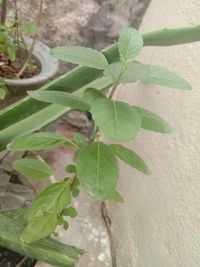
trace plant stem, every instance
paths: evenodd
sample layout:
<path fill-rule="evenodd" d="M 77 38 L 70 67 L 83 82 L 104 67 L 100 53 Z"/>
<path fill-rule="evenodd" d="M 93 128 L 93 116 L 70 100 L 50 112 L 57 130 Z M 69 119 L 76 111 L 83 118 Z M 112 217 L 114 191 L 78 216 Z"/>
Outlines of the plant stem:
<path fill-rule="evenodd" d="M 118 83 L 117 83 L 115 84 L 114 84 L 108 97 L 109 99 L 113 99 L 111 98 L 113 97 L 118 85 Z"/>
<path fill-rule="evenodd" d="M 19 26 L 19 18 L 18 13 L 17 0 L 14 0 L 15 15 L 15 20 L 16 34 L 16 38 L 17 46 L 19 49 L 20 45 L 20 41 Z"/>
<path fill-rule="evenodd" d="M 6 21 L 7 9 L 7 0 L 3 0 L 2 2 L 1 17 L 1 24 L 3 24 L 4 25 Z"/>
<path fill-rule="evenodd" d="M 30 50 L 29 50 L 27 58 L 22 67 L 16 76 L 17 79 L 19 79 L 25 70 L 28 64 L 32 57 L 33 52 L 37 38 L 37 33 L 36 33 L 33 38 L 33 39 Z M 41 18 L 43 4 L 43 0 L 40 0 L 39 9 L 37 21 L 37 25 L 38 27 L 40 26 Z"/>

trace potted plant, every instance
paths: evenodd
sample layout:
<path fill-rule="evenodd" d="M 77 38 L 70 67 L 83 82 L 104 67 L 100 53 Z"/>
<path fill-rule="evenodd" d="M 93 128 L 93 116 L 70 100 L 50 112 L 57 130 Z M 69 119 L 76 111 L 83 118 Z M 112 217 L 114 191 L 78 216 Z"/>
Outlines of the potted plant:
<path fill-rule="evenodd" d="M 45 83 L 55 75 L 58 70 L 58 62 L 49 55 L 49 48 L 45 45 L 37 40 L 38 38 L 38 32 L 41 22 L 43 0 L 39 1 L 39 8 L 36 22 L 30 21 L 21 21 L 19 12 L 17 0 L 11 1 L 3 0 L 1 4 L 0 42 L 0 99 L 3 99 L 9 91 L 15 94 L 19 94 L 28 89 L 36 89 Z"/>
<path fill-rule="evenodd" d="M 21 225 L 14 215 L 10 215 L 10 219 L 0 213 L 0 244 L 26 255 L 38 258 L 52 263 L 56 266 L 74 266 L 75 261 L 71 253 L 67 252 L 59 246 L 50 246 L 50 243 L 45 243 L 58 224 L 67 229 L 66 216 L 75 217 L 77 212 L 71 205 L 72 198 L 77 197 L 81 188 L 85 189 L 95 199 L 103 202 L 107 199 L 122 202 L 122 197 L 116 190 L 119 174 L 118 159 L 122 160 L 131 167 L 149 175 L 149 169 L 145 162 L 134 152 L 118 142 L 124 142 L 134 139 L 139 132 L 141 128 L 162 133 L 170 133 L 170 127 L 168 123 L 156 114 L 137 106 L 131 106 L 126 103 L 114 100 L 113 96 L 119 84 L 140 81 L 172 88 L 187 90 L 191 89 L 190 84 L 179 76 L 161 67 L 139 63 L 136 57 L 144 45 L 171 45 L 199 41 L 200 26 L 187 28 L 155 31 L 143 35 L 130 27 L 120 32 L 118 43 L 101 52 L 89 48 L 77 47 L 66 47 L 54 48 L 51 52 L 55 57 L 81 66 L 44 87 L 37 91 L 29 92 L 29 97 L 7 109 L 1 111 L 0 116 L 2 130 L 0 132 L 0 149 L 3 150 L 8 144 L 8 149 L 14 151 L 33 151 L 48 150 L 58 146 L 69 146 L 74 148 L 75 164 L 66 166 L 67 175 L 61 182 L 53 184 L 46 188 L 34 199 L 30 208 L 26 210 Z M 46 132 L 32 133 L 64 114 L 70 109 L 90 110 L 96 126 L 91 138 L 87 139 L 80 135 L 70 139 L 52 132 Z M 44 179 L 53 173 L 50 166 L 43 162 L 31 159 L 20 159 L 13 163 L 14 169 L 30 179 Z M 62 258 L 59 262 L 44 253 L 37 254 L 35 245 L 49 247 L 55 252 L 70 254 L 70 259 Z M 37 111 L 30 116 L 31 110 L 19 117 L 19 111 L 29 105 Z M 112 140 L 113 144 L 104 143 L 101 139 L 101 132 Z M 111 88 L 108 94 L 104 95 L 104 90 L 109 87 Z M 9 221 L 10 227 L 5 230 L 5 226 Z M 76 259 L 80 251 L 76 248 Z M 77 93 L 69 93 L 69 88 Z M 15 230 L 17 236 L 12 236 Z M 91 84 L 94 79 L 98 79 Z"/>

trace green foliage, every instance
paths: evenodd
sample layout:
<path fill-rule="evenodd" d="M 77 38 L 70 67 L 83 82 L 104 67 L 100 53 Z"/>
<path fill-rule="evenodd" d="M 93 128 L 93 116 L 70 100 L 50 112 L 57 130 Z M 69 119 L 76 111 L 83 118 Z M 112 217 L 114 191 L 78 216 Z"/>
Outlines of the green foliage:
<path fill-rule="evenodd" d="M 106 98 L 106 96 L 100 91 L 96 89 L 92 88 L 88 88 L 84 91 L 83 98 L 84 99 L 91 104 L 95 101 L 101 98 Z"/>
<path fill-rule="evenodd" d="M 171 133 L 171 129 L 170 125 L 166 121 L 156 114 L 150 111 L 140 107 L 133 107 L 136 108 L 138 112 L 141 116 L 142 124 L 141 123 L 141 128 L 145 128 L 144 129 L 153 131 L 163 133 Z"/>
<path fill-rule="evenodd" d="M 119 169 L 117 161 L 114 154 L 111 149 L 107 145 L 103 143 L 98 141 L 99 142 L 95 142 L 79 152 L 76 159 L 77 165 L 77 172 L 81 186 L 93 197 L 98 200 L 102 200 L 106 199 L 115 188 L 117 184 L 119 173 Z"/>
<path fill-rule="evenodd" d="M 48 90 L 44 91 L 29 91 L 28 94 L 33 98 L 44 102 L 57 104 L 69 107 L 74 109 L 89 110 L 90 110 L 90 106 L 88 102 L 77 96 L 73 95 L 69 93 L 52 91 L 46 91 Z"/>
<path fill-rule="evenodd" d="M 39 133 L 34 133 L 30 135 L 22 137 L 16 139 L 8 145 L 8 149 L 12 150 L 13 151 L 33 151 L 48 150 L 64 144 L 66 144 L 66 142 L 70 142 L 68 143 L 72 144 L 72 142 L 63 136 L 52 132 L 37 132 Z"/>
<path fill-rule="evenodd" d="M 8 91 L 3 78 L 0 77 L 0 100 L 6 99 L 5 98 L 6 96 Z"/>
<path fill-rule="evenodd" d="M 118 42 L 118 46 L 121 57 L 123 62 L 134 59 L 139 53 L 143 46 L 143 38 L 141 34 L 136 30 L 132 28 L 124 28 L 120 33 Z"/>
<path fill-rule="evenodd" d="M 115 191 L 111 193 L 107 198 L 107 200 L 108 200 L 119 203 L 123 203 L 124 201 L 124 200 L 122 196 L 119 192 Z"/>
<path fill-rule="evenodd" d="M 104 99 L 96 101 L 92 106 L 91 111 L 92 115 L 98 127 L 100 127 L 101 131 L 105 134 L 111 139 L 115 141 L 128 141 L 133 139 L 138 133 L 140 129 L 141 123 L 141 119 L 136 109 L 133 108 L 126 103 L 117 101 L 116 102 L 109 99 Z"/>
<path fill-rule="evenodd" d="M 131 141 L 138 135 L 141 128 L 162 133 L 169 133 L 171 129 L 168 123 L 155 113 L 136 106 L 131 106 L 126 103 L 112 99 L 118 85 L 122 83 L 130 83 L 138 81 L 173 88 L 178 88 L 186 90 L 191 89 L 190 83 L 172 72 L 157 66 L 139 63 L 136 58 L 145 43 L 154 44 L 162 42 L 164 32 L 157 32 L 152 35 L 142 35 L 135 29 L 128 28 L 122 30 L 117 44 L 102 53 L 93 49 L 81 47 L 60 47 L 50 50 L 53 56 L 71 63 L 83 66 L 72 72 L 67 76 L 46 86 L 42 90 L 30 92 L 26 104 L 34 103 L 34 107 L 45 108 L 37 113 L 15 125 L 9 127 L 0 137 L 0 149 L 9 140 L 15 139 L 8 147 L 10 150 L 17 151 L 29 150 L 34 151 L 51 149 L 58 146 L 74 146 L 75 163 L 67 165 L 66 170 L 69 176 L 64 178 L 61 182 L 53 184 L 42 191 L 34 200 L 27 213 L 26 222 L 21 232 L 21 240 L 27 244 L 45 238 L 53 233 L 57 225 L 61 225 L 66 229 L 70 226 L 63 216 L 77 217 L 77 211 L 69 206 L 73 197 L 78 197 L 81 188 L 85 189 L 89 195 L 99 201 L 110 200 L 121 203 L 123 199 L 120 193 L 116 191 L 119 174 L 119 166 L 117 158 L 133 168 L 146 174 L 150 174 L 150 170 L 144 161 L 133 151 L 119 144 L 107 145 L 99 140 L 100 134 L 103 133 L 112 140 L 119 142 Z M 90 111 L 95 125 L 93 134 L 90 138 L 86 138 L 78 132 L 71 141 L 63 136 L 48 132 L 36 133 L 26 136 L 33 131 L 64 114 L 69 108 Z M 14 168 L 29 178 L 41 179 L 52 174 L 49 166 L 42 162 L 37 163 L 30 159 L 23 159 L 14 162 Z M 14 105 L 12 111 L 6 110 L 0 113 L 0 119 L 3 118 L 3 125 L 9 125 L 16 121 L 16 114 L 23 105 L 19 103 Z M 187 38 L 181 33 L 178 38 L 173 37 L 172 43 L 184 42 Z M 101 82 L 96 86 L 86 84 L 101 76 Z M 191 40 L 196 41 L 194 32 L 200 30 L 194 27 L 191 31 Z M 106 95 L 100 91 L 106 88 L 111 85 L 111 91 Z M 70 93 L 84 86 L 78 96 Z M 17 135 L 22 137 L 16 139 L 15 133 L 17 125 L 22 127 L 17 130 Z M 81 76 L 77 80 L 76 72 Z M 45 103 L 52 104 L 49 108 Z M 7 118 L 11 119 L 7 123 Z"/>
<path fill-rule="evenodd" d="M 56 215 L 54 214 L 48 213 L 39 217 L 35 217 L 31 220 L 30 221 L 24 229 L 21 234 L 20 239 L 24 242 L 28 244 L 33 242 L 44 238 L 50 235 L 54 230 L 58 223 L 58 219 Z"/>
<path fill-rule="evenodd" d="M 105 69 L 108 65 L 107 59 L 105 57 L 102 53 L 96 50 L 89 48 L 82 47 L 76 46 L 70 46 L 66 47 L 62 47 L 52 48 L 51 53 L 55 58 L 63 60 L 71 63 L 98 69 L 102 70 Z"/>
<path fill-rule="evenodd" d="M 13 168 L 26 177 L 31 179 L 35 179 L 38 180 L 46 178 L 52 175 L 52 171 L 50 167 L 45 163 L 39 160 L 26 158 L 24 159 L 20 159 L 13 162 Z"/>
<path fill-rule="evenodd" d="M 21 26 L 20 29 L 21 27 L 21 32 L 24 32 L 22 33 L 33 35 L 37 33 L 38 32 L 38 28 L 36 23 L 32 21 L 24 21 L 26 22 L 22 22 L 20 26 Z"/>
<path fill-rule="evenodd" d="M 131 167 L 136 169 L 146 174 L 150 174 L 150 171 L 148 167 L 142 159 L 133 151 L 119 144 L 114 144 L 110 145 L 111 148 L 116 155 L 118 157 L 127 164 L 131 166 Z"/>

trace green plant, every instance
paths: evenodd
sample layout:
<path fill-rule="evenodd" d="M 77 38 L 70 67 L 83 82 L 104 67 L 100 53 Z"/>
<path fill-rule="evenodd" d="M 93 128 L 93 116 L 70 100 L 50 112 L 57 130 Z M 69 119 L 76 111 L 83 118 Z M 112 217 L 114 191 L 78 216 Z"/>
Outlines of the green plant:
<path fill-rule="evenodd" d="M 138 134 L 141 128 L 162 133 L 170 133 L 171 129 L 168 123 L 156 114 L 148 110 L 119 101 L 112 100 L 119 84 L 128 83 L 132 83 L 140 80 L 147 83 L 186 90 L 191 90 L 190 84 L 184 79 L 170 71 L 160 67 L 152 65 L 143 64 L 137 61 L 136 58 L 143 46 L 143 37 L 139 32 L 131 28 L 126 28 L 120 32 L 118 43 L 119 55 L 119 61 L 109 64 L 103 53 L 89 48 L 79 47 L 60 47 L 52 49 L 51 54 L 55 57 L 76 64 L 100 70 L 103 77 L 107 79 L 109 85 L 112 85 L 109 92 L 106 96 L 102 91 L 89 87 L 85 89 L 82 97 L 65 92 L 42 90 L 28 92 L 29 96 L 36 100 L 75 109 L 86 110 L 91 113 L 95 123 L 95 129 L 92 137 L 88 140 L 78 133 L 72 141 L 66 137 L 49 132 L 41 132 L 17 138 L 8 145 L 8 149 L 15 151 L 35 151 L 48 150 L 60 146 L 68 147 L 69 146 L 74 148 L 75 164 L 66 166 L 67 177 L 64 177 L 62 181 L 54 184 L 44 189 L 34 200 L 27 212 L 26 224 L 21 233 L 20 238 L 26 245 L 49 236 L 53 233 L 57 225 L 62 225 L 66 229 L 69 227 L 65 217 L 68 216 L 74 218 L 77 214 L 76 210 L 70 206 L 73 197 L 77 197 L 81 187 L 85 190 L 94 198 L 99 201 L 103 201 L 107 199 L 119 202 L 123 202 L 123 198 L 117 190 L 117 186 L 119 175 L 119 169 L 118 160 L 121 160 L 135 169 L 146 174 L 150 173 L 149 168 L 136 152 L 132 151 L 125 146 L 118 143 L 125 142 L 133 140 Z M 16 170 L 30 179 L 44 179 L 52 174 L 51 168 L 47 164 L 37 160 L 29 159 L 21 159 L 14 162 L 13 166 Z M 117 143 L 109 144 L 104 143 L 100 138 L 102 132 L 112 141 Z"/>
<path fill-rule="evenodd" d="M 120 159 L 134 168 L 147 174 L 149 173 L 149 169 L 142 159 L 134 152 L 119 144 L 106 145 L 99 140 L 99 131 L 97 127 L 91 140 L 87 140 L 79 134 L 73 140 L 69 140 L 62 136 L 46 132 L 30 134 L 58 118 L 72 108 L 81 108 L 92 112 L 97 125 L 100 126 L 101 131 L 108 135 L 114 141 L 131 139 L 136 135 L 140 128 L 166 133 L 170 132 L 170 125 L 156 114 L 138 107 L 131 107 L 125 103 L 113 103 L 112 96 L 117 88 L 118 83 L 130 82 L 138 79 L 148 83 L 162 84 L 168 87 L 178 87 L 189 90 L 190 86 L 185 80 L 170 72 L 157 67 L 132 62 L 132 58 L 139 52 L 143 41 L 143 45 L 164 46 L 200 41 L 200 25 L 178 29 L 167 29 L 146 33 L 141 36 L 137 31 L 129 29 L 125 30 L 120 34 L 121 42 L 120 57 L 117 43 L 100 52 L 92 51 L 92 63 L 88 63 L 88 58 L 77 61 L 77 48 L 74 49 L 76 58 L 72 58 L 73 48 L 52 49 L 52 53 L 58 57 L 62 51 L 72 49 L 70 54 L 65 53 L 66 60 L 91 66 L 106 69 L 98 69 L 81 66 L 49 83 L 33 93 L 9 107 L 0 111 L 0 152 L 10 142 L 9 149 L 16 151 L 30 150 L 34 151 L 50 149 L 60 145 L 75 147 L 77 166 L 67 166 L 66 170 L 69 175 L 62 182 L 52 186 L 36 197 L 29 211 L 25 210 L 22 217 L 21 212 L 6 214 L 0 214 L 0 245 L 10 248 L 20 253 L 48 262 L 57 266 L 74 266 L 78 256 L 83 253 L 78 249 L 74 250 L 49 238 L 42 238 L 51 232 L 57 223 L 62 224 L 65 228 L 69 227 L 62 215 L 76 216 L 76 211 L 68 205 L 71 199 L 78 196 L 81 184 L 88 192 L 99 200 L 106 199 L 122 202 L 122 196 L 115 190 L 118 174 L 118 162 L 116 158 Z M 121 131 L 116 131 L 116 123 L 112 130 L 107 123 L 103 123 L 98 111 L 102 108 L 113 124 L 113 107 L 127 112 L 137 120 L 134 128 L 125 122 L 125 127 L 130 128 L 127 134 Z M 35 169 L 35 162 L 31 160 L 14 162 L 14 167 L 31 179 L 43 179 L 52 172 L 50 167 L 42 163 L 41 169 Z M 87 178 L 89 167 L 85 170 L 83 165 L 86 159 L 94 165 L 102 166 L 103 157 L 102 152 L 111 160 L 114 167 L 111 171 L 106 163 L 105 170 L 101 169 L 101 182 L 95 187 Z M 39 218 L 46 223 L 45 214 L 49 217 L 50 224 L 41 237 L 37 227 Z M 107 187 L 104 183 L 107 174 L 111 175 L 111 181 Z M 102 92 L 113 85 L 110 93 L 107 98 Z M 126 54 L 124 43 L 128 44 L 131 52 Z M 99 61 L 94 63 L 94 54 L 98 54 Z M 48 197 L 52 203 L 49 209 L 46 204 Z M 48 98 L 47 102 L 38 101 L 37 99 L 44 100 L 44 96 Z M 169 78 L 168 82 L 162 79 L 163 75 Z M 133 32 L 137 42 L 132 41 Z M 90 177 L 95 178 L 94 169 Z M 134 76 L 128 71 L 135 70 Z M 64 197 L 61 191 L 68 192 Z M 78 51 L 87 51 L 81 47 Z M 40 238 L 42 239 L 34 242 L 30 241 Z M 58 195 L 55 200 L 53 192 Z M 51 104 L 57 101 L 61 104 Z M 77 172 L 81 178 L 77 179 Z M 116 121 L 122 122 L 122 118 Z M 94 100 L 98 105 L 93 104 Z M 31 229 L 35 231 L 35 236 Z"/>
<path fill-rule="evenodd" d="M 20 19 L 19 14 L 17 3 L 17 0 L 11 1 L 10 14 L 9 18 L 7 18 L 8 6 L 8 0 L 1 0 L 1 11 L 0 34 L 0 54 L 5 56 L 3 64 L 8 64 L 9 66 L 19 58 L 19 63 L 21 67 L 16 75 L 16 79 L 20 78 L 27 66 L 31 60 L 33 48 L 34 48 L 35 40 L 37 35 L 39 23 L 32 21 L 24 21 Z M 0 98 L 1 100 L 5 98 L 8 91 L 6 87 L 5 83 L 3 79 L 5 77 L 1 77 L 0 90 Z M 28 44 L 24 39 L 24 35 L 31 37 L 33 37 L 33 44 Z M 42 0 L 40 0 L 40 6 L 39 17 L 41 16 Z M 27 51 L 26 56 L 24 55 L 23 51 Z"/>

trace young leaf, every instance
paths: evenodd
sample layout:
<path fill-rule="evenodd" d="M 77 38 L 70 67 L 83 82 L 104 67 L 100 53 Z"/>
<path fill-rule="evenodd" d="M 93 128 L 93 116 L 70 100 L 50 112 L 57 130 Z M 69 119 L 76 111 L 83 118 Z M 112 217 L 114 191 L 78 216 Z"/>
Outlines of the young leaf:
<path fill-rule="evenodd" d="M 116 155 L 117 156 L 123 161 L 127 164 L 136 169 L 146 174 L 150 174 L 150 171 L 148 167 L 142 159 L 133 151 L 119 144 L 113 144 L 109 146 L 111 147 L 111 148 Z"/>
<path fill-rule="evenodd" d="M 86 139 L 85 136 L 80 133 L 75 133 L 74 137 L 74 141 L 79 145 L 82 145 L 86 143 Z"/>
<path fill-rule="evenodd" d="M 12 150 L 13 151 L 31 151 L 48 150 L 54 148 L 63 144 L 67 142 L 71 142 L 63 136 L 52 132 L 37 132 L 39 133 L 34 133 L 30 135 L 17 138 L 8 145 L 8 149 Z"/>
<path fill-rule="evenodd" d="M 26 177 L 32 179 L 34 179 L 38 180 L 46 178 L 52 175 L 52 171 L 49 165 L 39 160 L 34 159 L 30 159 L 24 158 L 26 159 L 20 159 L 13 162 L 13 168 L 20 173 Z"/>
<path fill-rule="evenodd" d="M 185 80 L 176 74 L 166 69 L 162 68 L 158 66 L 144 64 L 132 63 L 130 64 L 129 64 L 127 69 L 122 75 L 120 79 L 120 82 L 125 83 L 130 83 L 134 82 L 138 80 L 141 80 L 146 83 L 149 83 L 163 86 L 173 88 L 188 90 L 191 89 L 191 85 Z"/>
<path fill-rule="evenodd" d="M 76 188 L 73 188 L 72 191 L 72 196 L 75 198 L 79 196 L 80 192 L 80 190 Z"/>
<path fill-rule="evenodd" d="M 123 60 L 126 61 L 130 59 L 134 59 L 138 54 L 143 46 L 143 38 L 141 34 L 136 30 L 132 28 L 124 28 L 120 33 L 118 42 L 118 46 L 120 54 L 121 55 Z"/>
<path fill-rule="evenodd" d="M 77 212 L 75 208 L 71 207 L 70 207 L 66 209 L 65 209 L 63 213 L 64 216 L 68 216 L 72 218 L 78 217 L 77 216 Z"/>
<path fill-rule="evenodd" d="M 58 47 L 51 49 L 51 55 L 58 59 L 66 61 L 71 63 L 89 67 L 102 70 L 105 69 L 108 65 L 107 59 L 105 57 L 102 53 L 96 50 L 89 48 L 82 47 L 76 46 L 65 46 L 61 47 Z"/>
<path fill-rule="evenodd" d="M 80 151 L 77 157 L 77 171 L 80 183 L 91 196 L 98 200 L 102 200 L 106 199 L 115 188 L 117 184 L 119 174 L 119 170 L 118 163 L 112 150 L 105 144 L 101 142 L 95 142 L 91 144 L 86 148 Z"/>
<path fill-rule="evenodd" d="M 72 164 L 68 164 L 70 165 L 67 165 L 66 170 L 66 172 L 71 173 L 76 173 L 76 166 Z"/>
<path fill-rule="evenodd" d="M 59 214 L 62 210 L 68 206 L 71 200 L 71 194 L 70 187 L 68 182 L 64 181 L 64 182 L 55 183 L 46 188 L 40 193 L 37 196 L 33 201 L 28 214 L 28 219 L 33 217 L 37 217 L 42 215 L 40 213 L 38 216 L 38 212 L 42 211 L 46 213 L 52 213 Z"/>
<path fill-rule="evenodd" d="M 74 109 L 85 110 L 90 110 L 90 104 L 86 101 L 81 98 L 70 93 L 63 92 L 57 91 L 51 91 L 45 90 L 41 91 L 39 90 L 37 91 L 28 91 L 28 94 L 33 98 L 40 101 L 44 102 L 57 104 L 65 106 L 68 106 Z"/>
<path fill-rule="evenodd" d="M 145 83 L 147 83 L 159 85 L 171 88 L 175 88 L 179 89 L 188 90 L 192 89 L 191 85 L 184 79 L 176 74 L 168 70 L 157 66 L 151 65 L 144 65 L 144 69 L 145 68 L 149 69 L 149 76 L 142 79 Z"/>
<path fill-rule="evenodd" d="M 141 123 L 141 119 L 136 109 L 134 109 L 126 103 L 120 102 L 115 102 L 109 99 L 103 99 L 95 102 L 91 107 L 91 112 L 96 124 L 101 128 L 99 129 L 111 139 L 115 141 L 128 141 L 133 139 L 138 133 L 140 128 Z"/>
<path fill-rule="evenodd" d="M 44 214 L 43 216 L 39 217 L 35 217 L 30 220 L 27 225 L 22 232 L 20 238 L 22 241 L 28 244 L 33 242 L 44 238 L 50 235 L 54 231 L 56 226 L 58 222 L 57 216 L 54 214 Z"/>
<path fill-rule="evenodd" d="M 91 104 L 97 100 L 97 99 L 102 98 L 106 98 L 106 96 L 100 91 L 96 89 L 92 88 L 88 88 L 84 91 L 83 98 L 84 99 Z"/>
<path fill-rule="evenodd" d="M 116 191 L 112 192 L 107 198 L 107 200 L 109 200 L 120 203 L 124 203 L 124 200 L 120 193 Z"/>
<path fill-rule="evenodd" d="M 104 74 L 105 76 L 115 84 L 120 80 L 120 77 L 122 73 L 123 67 L 122 69 L 122 64 L 120 62 L 116 62 L 112 64 L 111 64 L 105 69 Z"/>
<path fill-rule="evenodd" d="M 142 128 L 153 131 L 163 133 L 171 133 L 171 129 L 170 125 L 166 121 L 156 114 L 148 110 L 144 109 L 140 107 L 134 107 L 138 112 L 141 116 L 142 124 L 141 123 L 141 128 Z"/>

